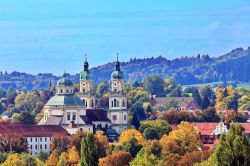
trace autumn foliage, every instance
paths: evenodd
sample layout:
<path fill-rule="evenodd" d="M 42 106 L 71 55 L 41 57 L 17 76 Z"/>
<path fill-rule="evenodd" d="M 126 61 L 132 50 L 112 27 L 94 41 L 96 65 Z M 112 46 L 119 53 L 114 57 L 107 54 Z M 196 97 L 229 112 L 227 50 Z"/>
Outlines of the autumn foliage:
<path fill-rule="evenodd" d="M 115 153 L 104 158 L 100 159 L 99 160 L 99 165 L 102 166 L 124 166 L 129 165 L 129 163 L 132 159 L 131 155 L 127 152 L 123 152 L 122 151 Z"/>
<path fill-rule="evenodd" d="M 133 129 L 129 129 L 129 130 L 123 132 L 120 137 L 119 139 L 119 143 L 122 144 L 129 141 L 132 137 L 135 137 L 137 140 L 139 144 L 143 144 L 145 141 L 145 140 L 142 135 L 138 130 Z"/>

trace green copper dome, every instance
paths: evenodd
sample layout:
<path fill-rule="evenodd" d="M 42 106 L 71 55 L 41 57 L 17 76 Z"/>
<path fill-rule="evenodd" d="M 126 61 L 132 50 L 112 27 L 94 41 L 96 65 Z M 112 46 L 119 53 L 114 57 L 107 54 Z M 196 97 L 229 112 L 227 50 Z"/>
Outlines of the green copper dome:
<path fill-rule="evenodd" d="M 113 71 L 111 77 L 113 79 L 124 79 L 124 76 L 122 72 L 120 71 Z"/>
<path fill-rule="evenodd" d="M 47 105 L 54 106 L 83 106 L 83 102 L 82 101 L 79 97 L 72 95 L 57 95 L 53 97 L 47 102 Z"/>
<path fill-rule="evenodd" d="M 58 81 L 57 86 L 73 86 L 73 83 L 71 79 L 67 78 L 62 78 Z"/>
<path fill-rule="evenodd" d="M 90 71 L 82 71 L 80 74 L 80 80 L 91 80 L 92 79 L 92 75 L 91 75 Z"/>

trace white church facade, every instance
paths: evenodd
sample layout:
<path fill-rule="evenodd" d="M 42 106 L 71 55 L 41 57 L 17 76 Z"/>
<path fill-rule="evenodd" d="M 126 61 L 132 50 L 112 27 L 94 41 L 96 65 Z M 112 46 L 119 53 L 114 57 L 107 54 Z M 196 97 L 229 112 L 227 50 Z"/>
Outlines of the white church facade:
<path fill-rule="evenodd" d="M 63 78 L 58 81 L 56 88 L 56 95 L 54 96 L 48 101 L 43 110 L 45 114 L 38 124 L 39 125 L 59 125 L 65 129 L 71 134 L 75 134 L 78 130 L 95 132 L 97 130 L 110 131 L 115 130 L 119 134 L 128 129 L 128 120 L 127 97 L 124 91 L 124 76 L 120 68 L 120 63 L 117 58 L 115 69 L 111 75 L 111 81 L 109 101 L 109 110 L 106 111 L 96 107 L 98 99 L 95 96 L 93 90 L 93 82 L 91 73 L 89 69 L 89 65 L 87 59 L 85 60 L 84 65 L 84 70 L 80 74 L 79 87 L 80 91 L 78 96 L 74 95 L 74 89 L 72 80 L 68 78 Z"/>

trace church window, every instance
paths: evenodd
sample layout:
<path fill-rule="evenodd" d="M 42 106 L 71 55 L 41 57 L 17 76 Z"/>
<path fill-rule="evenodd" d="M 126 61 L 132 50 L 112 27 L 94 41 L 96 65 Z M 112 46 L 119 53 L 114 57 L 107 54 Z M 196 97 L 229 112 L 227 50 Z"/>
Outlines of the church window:
<path fill-rule="evenodd" d="M 69 93 L 68 89 L 67 91 L 66 89 L 66 93 Z"/>
<path fill-rule="evenodd" d="M 94 102 L 95 101 L 91 100 L 91 106 L 94 107 Z"/>
<path fill-rule="evenodd" d="M 117 107 L 119 107 L 119 101 L 117 101 Z"/>
<path fill-rule="evenodd" d="M 112 100 L 112 107 L 114 107 L 114 102 Z"/>
<path fill-rule="evenodd" d="M 125 114 L 124 117 L 125 122 L 127 118 Z"/>
<path fill-rule="evenodd" d="M 117 101 L 118 100 L 114 99 L 114 107 L 117 107 Z"/>
<path fill-rule="evenodd" d="M 70 121 L 70 113 L 67 113 L 67 120 Z"/>
<path fill-rule="evenodd" d="M 125 107 L 125 99 L 123 99 L 122 106 Z"/>
<path fill-rule="evenodd" d="M 73 113 L 72 120 L 75 121 L 76 119 L 76 115 L 77 114 Z"/>
<path fill-rule="evenodd" d="M 117 119 L 117 115 L 113 115 L 112 117 L 113 121 L 116 121 Z"/>
<path fill-rule="evenodd" d="M 63 93 L 63 90 L 61 90 L 61 93 Z"/>

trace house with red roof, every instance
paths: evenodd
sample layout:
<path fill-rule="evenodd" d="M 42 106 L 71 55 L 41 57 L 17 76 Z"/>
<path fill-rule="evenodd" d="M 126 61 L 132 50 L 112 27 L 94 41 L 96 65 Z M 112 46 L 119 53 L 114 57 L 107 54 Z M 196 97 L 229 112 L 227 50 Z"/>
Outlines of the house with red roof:
<path fill-rule="evenodd" d="M 225 132 L 229 132 L 228 131 L 230 127 L 230 123 L 218 122 L 192 122 L 192 123 L 197 130 L 200 136 L 201 141 L 203 144 L 203 149 L 208 149 L 216 146 L 219 140 L 220 135 Z M 244 129 L 244 134 L 250 136 L 250 123 L 240 123 L 240 124 L 245 130 Z M 174 130 L 178 129 L 176 125 L 171 125 L 172 130 Z"/>
<path fill-rule="evenodd" d="M 64 136 L 68 135 L 68 133 L 65 129 L 58 125 L 50 126 L 52 125 L 31 125 L 11 124 L 1 124 L 0 127 L 0 136 L 9 137 L 18 137 L 25 138 L 27 142 L 28 146 L 28 150 L 31 155 L 35 155 L 39 152 L 41 151 L 45 152 L 49 154 L 50 152 L 50 148 L 51 140 L 52 136 L 56 135 L 59 136 Z"/>

